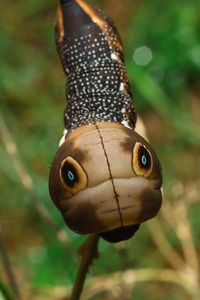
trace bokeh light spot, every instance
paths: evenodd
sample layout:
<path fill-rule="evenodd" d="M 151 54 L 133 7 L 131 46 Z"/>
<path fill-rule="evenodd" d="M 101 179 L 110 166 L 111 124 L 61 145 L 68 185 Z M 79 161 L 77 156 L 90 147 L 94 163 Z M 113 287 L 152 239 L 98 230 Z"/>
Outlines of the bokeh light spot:
<path fill-rule="evenodd" d="M 144 46 L 137 48 L 134 52 L 133 56 L 133 60 L 134 60 L 136 64 L 140 65 L 144 65 L 144 66 L 149 64 L 151 61 L 153 57 L 153 55 L 151 49 L 145 46 Z"/>

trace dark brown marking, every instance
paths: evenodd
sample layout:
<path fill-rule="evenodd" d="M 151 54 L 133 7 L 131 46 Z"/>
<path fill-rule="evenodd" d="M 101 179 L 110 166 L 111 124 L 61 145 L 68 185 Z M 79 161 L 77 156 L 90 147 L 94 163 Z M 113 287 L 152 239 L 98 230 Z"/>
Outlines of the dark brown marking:
<path fill-rule="evenodd" d="M 123 228 L 123 220 L 122 215 L 120 209 L 119 200 L 119 196 L 116 191 L 113 178 L 110 165 L 108 157 L 106 151 L 104 144 L 103 137 L 102 138 L 100 130 L 99 128 L 96 123 L 96 125 L 95 125 L 99 135 L 101 142 L 104 153 L 106 158 L 109 174 L 110 178 L 113 188 L 114 195 L 116 200 L 119 214 L 121 225 Z"/>
<path fill-rule="evenodd" d="M 72 153 L 72 155 L 78 162 L 82 164 L 84 162 L 88 161 L 90 157 L 88 152 L 89 152 L 88 150 L 84 149 L 84 151 L 78 148 L 75 148 Z"/>
<path fill-rule="evenodd" d="M 121 210 L 124 210 L 135 207 L 135 205 L 128 205 L 130 206 L 122 207 L 121 206 Z"/>
<path fill-rule="evenodd" d="M 102 214 L 108 214 L 114 212 L 118 211 L 116 210 L 118 209 L 112 209 L 108 210 L 102 211 Z"/>
<path fill-rule="evenodd" d="M 83 148 L 83 150 L 78 147 L 74 141 L 73 141 L 66 139 L 63 145 L 59 148 L 57 153 L 56 158 L 58 161 L 62 161 L 64 159 L 68 156 L 71 156 L 75 159 L 80 163 L 82 164 L 84 162 L 90 160 L 89 151 Z"/>
<path fill-rule="evenodd" d="M 100 142 L 96 142 L 98 143 L 91 143 L 83 144 L 84 147 L 89 146 L 96 146 L 102 143 Z"/>
<path fill-rule="evenodd" d="M 128 137 L 127 136 L 124 140 L 124 141 L 121 142 L 120 145 L 122 147 L 123 151 L 128 152 L 132 152 L 133 146 L 133 140 Z"/>

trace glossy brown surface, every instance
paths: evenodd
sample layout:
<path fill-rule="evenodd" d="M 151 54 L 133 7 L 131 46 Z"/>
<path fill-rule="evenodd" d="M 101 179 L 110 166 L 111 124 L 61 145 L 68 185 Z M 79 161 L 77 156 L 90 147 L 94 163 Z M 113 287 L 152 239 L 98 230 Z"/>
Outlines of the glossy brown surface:
<path fill-rule="evenodd" d="M 66 222 L 70 228 L 79 233 L 99 233 L 108 230 L 129 225 L 141 223 L 155 216 L 160 208 L 162 199 L 160 190 L 162 179 L 160 165 L 154 152 L 147 142 L 133 130 L 125 127 L 119 124 L 108 122 L 95 124 L 81 127 L 66 136 L 65 142 L 59 149 L 53 163 L 50 174 L 50 192 L 53 200 L 60 210 L 64 217 Z M 70 193 L 65 184 L 63 184 L 59 175 L 63 162 L 68 157 L 73 157 L 78 163 L 87 175 L 87 184 L 84 188 L 80 177 L 80 188 L 78 188 L 78 183 L 76 183 L 76 189 L 74 193 Z M 137 175 L 134 170 L 133 162 L 137 162 L 137 157 L 134 159 L 134 148 L 137 143 L 144 145 L 151 155 L 151 167 L 148 176 Z"/>
<path fill-rule="evenodd" d="M 66 92 L 68 101 L 64 116 L 66 136 L 62 140 L 62 144 L 58 150 L 50 171 L 49 186 L 51 197 L 61 212 L 68 226 L 73 230 L 82 234 L 93 233 L 104 234 L 107 238 L 106 232 L 110 232 L 108 239 L 119 241 L 115 235 L 119 235 L 119 240 L 130 237 L 135 231 L 139 224 L 155 216 L 160 209 L 162 198 L 160 190 L 162 182 L 162 177 L 160 165 L 155 153 L 148 143 L 139 135 L 135 132 L 136 116 L 129 81 L 125 67 L 121 41 L 118 33 L 111 19 L 102 12 L 83 0 L 69 1 L 62 0 L 58 9 L 56 31 L 56 44 L 67 79 L 67 85 Z"/>

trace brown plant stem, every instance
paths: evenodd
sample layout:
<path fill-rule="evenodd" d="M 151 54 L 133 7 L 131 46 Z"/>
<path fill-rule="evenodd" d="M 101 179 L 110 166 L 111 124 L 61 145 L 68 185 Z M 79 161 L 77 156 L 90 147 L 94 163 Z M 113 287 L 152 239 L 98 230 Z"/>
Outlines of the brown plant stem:
<path fill-rule="evenodd" d="M 19 300 L 21 299 L 20 294 L 17 283 L 14 273 L 11 266 L 10 261 L 8 256 L 2 239 L 1 232 L 0 233 L 0 254 L 1 256 L 4 269 L 6 275 L 10 286 L 12 289 L 14 295 L 17 300 Z"/>
<path fill-rule="evenodd" d="M 79 300 L 81 295 L 86 277 L 93 260 L 98 258 L 99 254 L 98 250 L 98 246 L 99 236 L 92 234 L 87 239 L 79 249 L 80 260 L 79 267 L 75 283 L 73 287 L 73 288 L 70 300 Z"/>
<path fill-rule="evenodd" d="M 182 248 L 185 262 L 186 266 L 189 271 L 192 271 L 196 281 L 199 282 L 199 277 L 200 265 L 197 250 L 196 251 L 194 240 L 192 234 L 192 230 L 188 215 L 189 207 L 190 202 L 181 195 L 181 199 L 177 203 L 172 206 L 169 201 L 166 201 L 164 208 L 161 212 L 162 212 L 163 216 L 168 223 L 175 232 L 181 243 Z"/>
<path fill-rule="evenodd" d="M 91 282 L 86 285 L 86 288 L 83 294 L 84 298 L 89 299 L 87 298 L 94 297 L 99 293 L 103 291 L 117 291 L 121 281 L 121 278 L 123 278 L 129 288 L 133 289 L 136 284 L 140 282 L 154 282 L 171 283 L 176 285 L 180 287 L 188 293 L 192 297 L 188 299 L 195 300 L 200 299 L 200 289 L 192 283 L 190 278 L 186 272 L 182 271 L 177 271 L 169 269 L 152 269 L 147 269 L 128 270 L 121 272 L 115 272 L 108 275 L 98 276 L 91 280 Z"/>
<path fill-rule="evenodd" d="M 177 233 L 181 242 L 185 259 L 189 268 L 191 268 L 192 272 L 194 276 L 193 280 L 197 282 L 195 283 L 198 284 L 199 282 L 199 260 L 197 251 L 195 247 L 194 241 L 193 239 L 191 226 L 188 217 L 188 208 L 186 202 L 183 198 L 183 201 L 179 202 L 176 206 L 175 212 L 176 216 L 180 216 L 177 219 Z"/>
<path fill-rule="evenodd" d="M 160 251 L 160 252 L 165 258 L 171 266 L 173 268 L 177 270 L 182 270 L 186 268 L 186 264 L 185 262 L 179 254 L 173 247 L 166 237 L 161 228 L 159 223 L 156 219 L 149 221 L 147 225 L 152 237 L 152 238 Z"/>

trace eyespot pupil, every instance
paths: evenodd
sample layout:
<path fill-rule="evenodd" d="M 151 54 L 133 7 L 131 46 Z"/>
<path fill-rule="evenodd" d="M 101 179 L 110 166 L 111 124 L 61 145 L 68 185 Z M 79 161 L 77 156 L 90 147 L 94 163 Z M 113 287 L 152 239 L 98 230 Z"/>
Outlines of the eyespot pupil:
<path fill-rule="evenodd" d="M 68 171 L 68 177 L 70 181 L 73 181 L 75 178 L 74 174 L 70 171 Z"/>
<path fill-rule="evenodd" d="M 149 169 L 151 166 L 151 158 L 149 153 L 145 147 L 141 146 L 140 150 L 139 151 L 139 156 L 140 164 L 141 168 Z"/>
<path fill-rule="evenodd" d="M 147 158 L 146 155 L 142 155 L 142 159 L 141 160 L 143 165 L 146 166 L 147 162 Z"/>
<path fill-rule="evenodd" d="M 73 165 L 68 162 L 65 162 L 61 169 L 61 171 L 62 177 L 64 181 L 68 186 L 73 187 L 78 181 L 79 180 L 77 172 Z"/>

